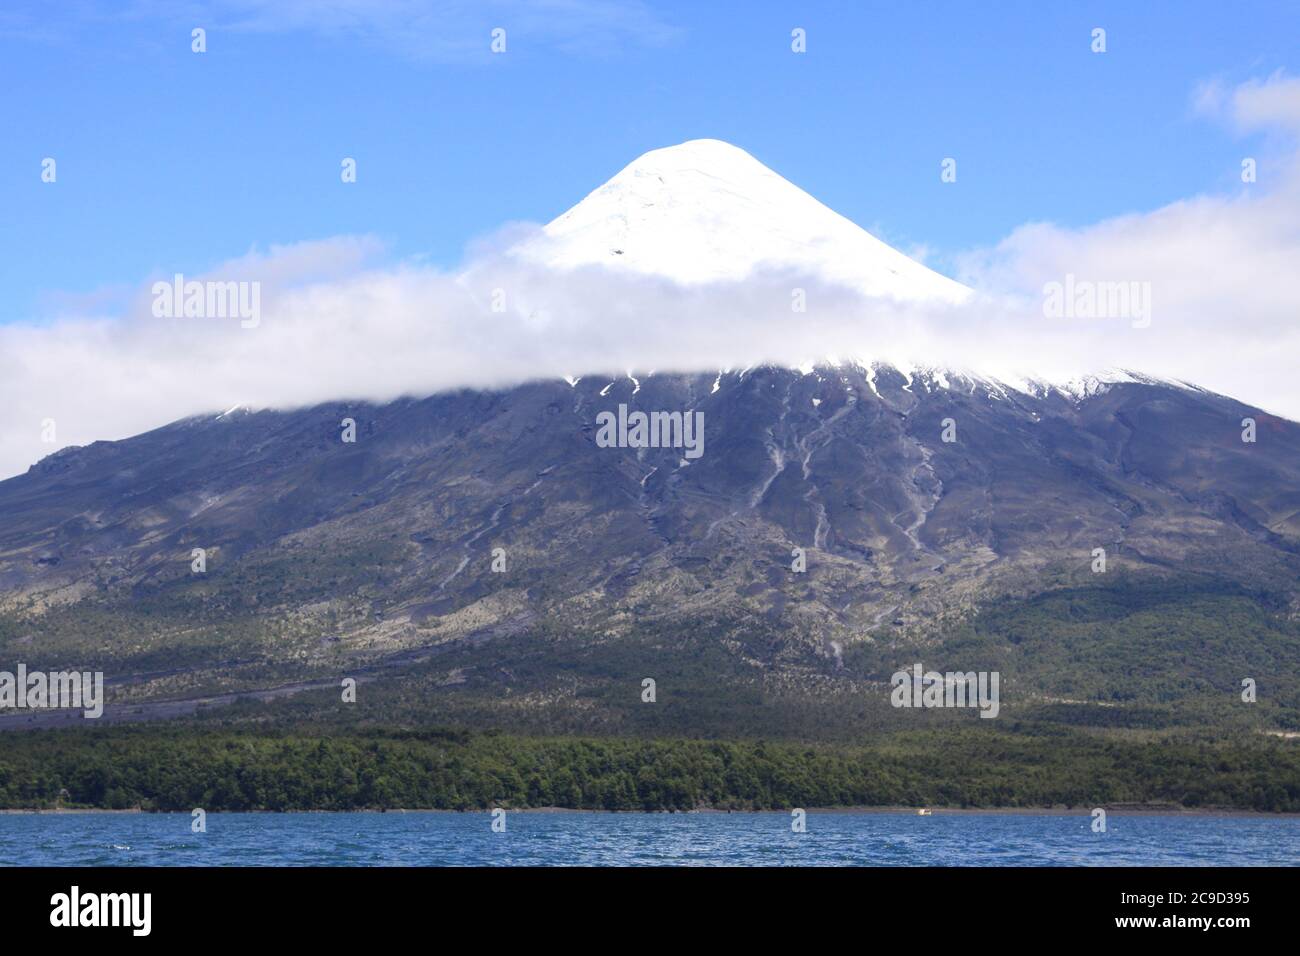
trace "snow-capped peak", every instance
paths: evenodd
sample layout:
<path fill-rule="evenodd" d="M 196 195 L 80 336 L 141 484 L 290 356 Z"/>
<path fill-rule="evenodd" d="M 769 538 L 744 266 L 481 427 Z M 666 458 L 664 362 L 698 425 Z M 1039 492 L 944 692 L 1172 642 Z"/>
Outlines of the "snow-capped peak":
<path fill-rule="evenodd" d="M 546 227 L 543 235 L 525 243 L 520 253 L 562 270 L 591 264 L 625 268 L 687 284 L 742 279 L 761 269 L 782 270 L 844 285 L 868 295 L 916 300 L 962 301 L 970 290 L 898 252 L 763 165 L 742 149 L 719 140 L 701 139 L 645 153 Z"/>

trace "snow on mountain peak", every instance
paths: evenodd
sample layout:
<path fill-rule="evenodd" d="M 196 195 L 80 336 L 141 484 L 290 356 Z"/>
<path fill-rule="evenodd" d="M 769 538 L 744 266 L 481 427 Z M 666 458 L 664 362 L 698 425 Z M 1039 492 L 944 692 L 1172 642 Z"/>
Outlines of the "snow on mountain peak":
<path fill-rule="evenodd" d="M 526 256 L 561 269 L 600 264 L 668 278 L 685 284 L 742 279 L 763 267 L 799 273 L 853 288 L 867 295 L 908 300 L 962 301 L 970 290 L 912 260 L 821 203 L 737 147 L 719 140 L 701 139 L 647 152 L 545 227 L 543 236 L 525 243 L 520 251 Z"/>

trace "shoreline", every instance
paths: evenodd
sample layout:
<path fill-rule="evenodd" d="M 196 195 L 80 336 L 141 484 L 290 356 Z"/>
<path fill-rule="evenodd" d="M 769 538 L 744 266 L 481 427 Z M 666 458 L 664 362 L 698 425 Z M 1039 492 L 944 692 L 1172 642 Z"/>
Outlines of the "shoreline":
<path fill-rule="evenodd" d="M 1111 805 L 1101 805 L 1108 815 L 1134 817 L 1154 816 L 1281 819 L 1300 818 L 1300 812 L 1276 812 L 1227 808 L 1199 808 Z M 506 808 L 509 814 L 541 814 L 639 815 L 648 814 L 748 815 L 769 814 L 787 815 L 793 810 L 759 810 L 702 808 L 694 810 L 622 810 L 576 809 L 560 807 Z M 960 808 L 927 807 L 928 816 L 1090 816 L 1092 808 L 1040 807 L 1012 808 Z M 273 810 L 209 811 L 210 815 L 321 814 L 367 813 L 372 814 L 487 814 L 491 808 L 460 810 L 428 808 L 363 808 L 354 810 Z M 132 814 L 163 815 L 168 814 L 189 815 L 189 811 L 155 811 L 138 808 L 60 808 L 0 809 L 0 815 L 97 815 Z M 807 815 L 834 814 L 867 815 L 873 814 L 919 816 L 920 807 L 885 806 L 881 807 L 837 807 L 805 808 Z"/>

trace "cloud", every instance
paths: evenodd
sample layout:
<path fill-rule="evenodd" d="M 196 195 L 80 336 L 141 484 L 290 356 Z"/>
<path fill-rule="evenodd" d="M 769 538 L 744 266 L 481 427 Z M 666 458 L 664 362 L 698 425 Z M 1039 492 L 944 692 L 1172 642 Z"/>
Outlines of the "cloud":
<path fill-rule="evenodd" d="M 1194 97 L 1194 105 L 1202 114 L 1230 119 L 1238 129 L 1245 132 L 1266 129 L 1280 129 L 1293 133 L 1300 132 L 1300 78 L 1288 77 L 1281 70 L 1264 80 L 1254 79 L 1230 89 L 1219 79 L 1208 81 L 1199 87 Z"/>
<path fill-rule="evenodd" d="M 672 37 L 675 31 L 640 0 L 211 0 L 212 11 L 232 29 L 274 33 L 308 33 L 335 38 L 355 37 L 416 59 L 459 60 L 488 57 L 490 31 L 499 27 L 507 31 L 507 50 L 528 44 L 552 47 L 570 53 L 606 55 L 625 46 L 662 43 Z"/>
<path fill-rule="evenodd" d="M 259 283 L 261 315 L 255 327 L 243 328 L 238 318 L 166 318 L 153 315 L 153 283 L 174 278 L 152 275 L 129 296 L 121 316 L 60 317 L 40 326 L 0 327 L 0 474 L 12 474 L 64 444 L 125 437 L 188 415 L 219 412 L 235 404 L 284 409 L 343 398 L 379 401 L 461 387 L 504 387 L 535 378 L 647 371 L 710 371 L 771 361 L 794 365 L 825 356 L 968 368 L 1009 381 L 1028 375 L 1056 381 L 1115 366 L 1192 382 L 1300 420 L 1300 389 L 1295 379 L 1300 333 L 1294 314 L 1300 288 L 1300 178 L 1293 155 L 1260 181 L 1223 196 L 1202 196 L 1072 230 L 1045 223 L 1024 225 L 993 247 L 965 256 L 962 277 L 980 293 L 961 305 L 923 307 L 867 298 L 805 275 L 766 271 L 739 281 L 683 286 L 664 279 L 593 267 L 560 273 L 510 253 L 538 227 L 515 223 L 473 245 L 467 263 L 452 271 L 410 262 L 384 263 L 382 246 L 370 237 L 344 237 L 253 251 L 192 279 Z M 1149 325 L 1132 316 L 1047 317 L 1043 287 L 1069 278 L 1075 283 L 1134 282 L 1150 287 Z M 1243 123 L 1265 114 L 1285 123 L 1295 95 L 1293 81 L 1278 78 L 1224 94 L 1225 117 Z M 791 289 L 806 289 L 807 312 L 791 311 Z M 54 420 L 57 442 L 41 443 L 44 421 Z"/>
<path fill-rule="evenodd" d="M 1046 283 L 1062 281 L 1068 273 L 1083 280 L 1144 282 L 1150 287 L 1152 323 L 1142 334 L 1123 335 L 1100 324 L 1075 330 L 1065 346 L 1097 361 L 1112 354 L 1116 364 L 1183 379 L 1248 400 L 1294 418 L 1300 418 L 1300 391 L 1293 372 L 1300 355 L 1300 329 L 1294 308 L 1300 297 L 1300 166 L 1295 139 L 1300 130 L 1300 81 L 1278 73 L 1266 80 L 1254 80 L 1229 89 L 1216 82 L 1201 87 L 1194 99 L 1198 109 L 1220 117 L 1241 131 L 1266 130 L 1286 146 L 1276 155 L 1255 160 L 1258 181 L 1243 184 L 1231 194 L 1193 197 L 1151 211 L 1120 216 L 1077 230 L 1041 223 L 1023 225 L 992 249 L 974 251 L 961 260 L 962 276 L 989 294 L 1022 300 L 1039 296 Z"/>
<path fill-rule="evenodd" d="M 540 48 L 601 58 L 632 47 L 659 45 L 670 41 L 680 32 L 642 0 L 110 0 L 83 0 L 64 8 L 0 11 L 0 34 L 55 42 L 77 26 L 99 28 L 109 23 L 158 21 L 174 24 L 187 35 L 192 27 L 201 26 L 211 34 L 223 32 L 315 37 L 346 44 L 358 44 L 396 54 L 413 61 L 464 63 L 489 60 L 491 31 L 499 27 L 507 30 L 507 52 Z"/>

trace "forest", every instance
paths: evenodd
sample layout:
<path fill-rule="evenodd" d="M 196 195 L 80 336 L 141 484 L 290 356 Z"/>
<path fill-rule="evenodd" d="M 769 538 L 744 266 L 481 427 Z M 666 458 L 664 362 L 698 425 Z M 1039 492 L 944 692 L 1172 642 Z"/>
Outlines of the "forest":
<path fill-rule="evenodd" d="M 897 734 L 863 746 L 813 745 L 786 742 L 553 737 L 535 738 L 449 729 L 365 731 L 336 736 L 169 725 L 0 734 L 0 809 L 76 807 L 157 811 L 267 811 L 414 808 L 460 810 L 551 807 L 636 811 L 913 806 L 968 808 L 1088 807 L 1126 805 L 1300 812 L 1300 750 L 1282 740 L 1131 739 L 1122 735 L 1044 727 L 1013 733 L 954 729 Z"/>

